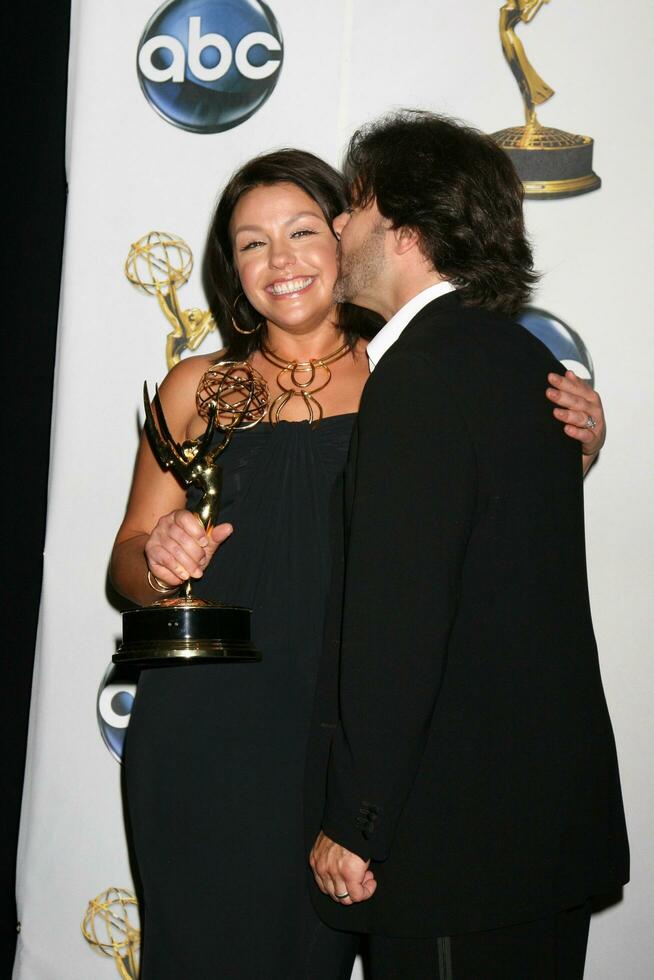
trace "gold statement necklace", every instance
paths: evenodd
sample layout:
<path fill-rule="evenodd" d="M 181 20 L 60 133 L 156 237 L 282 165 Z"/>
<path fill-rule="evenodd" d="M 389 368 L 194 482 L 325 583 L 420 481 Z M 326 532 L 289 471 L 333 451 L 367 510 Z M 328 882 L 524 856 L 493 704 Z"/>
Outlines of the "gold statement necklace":
<path fill-rule="evenodd" d="M 281 392 L 272 402 L 269 409 L 269 418 L 271 425 L 277 425 L 286 406 L 293 397 L 299 397 L 303 399 L 310 425 L 315 428 L 323 418 L 323 408 L 315 395 L 326 388 L 332 377 L 329 366 L 343 357 L 350 349 L 349 343 L 345 343 L 325 357 L 302 361 L 294 360 L 288 361 L 280 357 L 262 344 L 260 350 L 262 355 L 267 361 L 280 369 L 276 379 Z"/>

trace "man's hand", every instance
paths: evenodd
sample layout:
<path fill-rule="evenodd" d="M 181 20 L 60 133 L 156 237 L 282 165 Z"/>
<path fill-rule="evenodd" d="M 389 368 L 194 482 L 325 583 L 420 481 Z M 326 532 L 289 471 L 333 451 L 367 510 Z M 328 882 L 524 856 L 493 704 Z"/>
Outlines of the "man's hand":
<path fill-rule="evenodd" d="M 321 831 L 310 854 L 310 864 L 317 884 L 321 891 L 342 905 L 349 905 L 367 900 L 374 894 L 377 884 L 373 872 L 369 870 L 369 863 L 330 839 Z"/>

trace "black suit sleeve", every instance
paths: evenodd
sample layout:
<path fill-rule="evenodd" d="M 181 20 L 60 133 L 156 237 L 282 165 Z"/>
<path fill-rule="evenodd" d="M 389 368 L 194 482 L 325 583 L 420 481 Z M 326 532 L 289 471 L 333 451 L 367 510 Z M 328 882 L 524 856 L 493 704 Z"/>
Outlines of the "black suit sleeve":
<path fill-rule="evenodd" d="M 391 847 L 395 826 L 419 766 L 446 665 L 448 638 L 455 616 L 465 551 L 474 518 L 476 502 L 476 463 L 471 436 L 446 381 L 434 365 L 416 354 L 389 354 L 366 385 L 358 423 L 358 447 L 348 544 L 341 656 L 341 723 L 332 745 L 323 828 L 327 835 L 362 857 L 383 860 Z"/>

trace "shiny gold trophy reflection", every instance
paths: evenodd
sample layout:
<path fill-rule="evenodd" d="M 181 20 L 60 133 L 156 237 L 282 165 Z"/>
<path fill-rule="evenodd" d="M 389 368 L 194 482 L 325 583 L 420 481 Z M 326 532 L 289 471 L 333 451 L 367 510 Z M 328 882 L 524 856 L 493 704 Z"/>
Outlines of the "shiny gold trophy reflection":
<path fill-rule="evenodd" d="M 182 486 L 199 490 L 199 500 L 191 509 L 208 533 L 218 523 L 222 474 L 217 458 L 227 447 L 236 429 L 254 426 L 264 417 L 268 402 L 268 388 L 262 376 L 247 362 L 224 361 L 216 364 L 202 376 L 196 395 L 197 413 L 208 422 L 205 431 L 198 439 L 178 443 L 170 433 L 157 391 L 151 406 L 146 383 L 144 388 L 145 428 L 154 455 L 163 469 L 172 471 Z M 256 661 L 262 658 L 250 638 L 250 610 L 194 597 L 189 579 L 177 597 L 166 597 L 144 608 L 130 610 L 122 614 L 123 640 L 113 659 L 113 663 L 149 666 L 197 662 Z M 216 431 L 222 431 L 222 438 L 214 445 Z"/>
<path fill-rule="evenodd" d="M 169 370 L 178 362 L 185 350 L 195 351 L 209 334 L 217 328 L 211 313 L 198 308 L 182 309 L 179 300 L 177 290 L 188 281 L 193 268 L 193 256 L 190 248 L 183 239 L 165 232 L 151 231 L 132 245 L 125 263 L 125 273 L 130 282 L 148 294 L 155 295 L 163 312 L 172 328 L 166 339 L 166 359 Z"/>
<path fill-rule="evenodd" d="M 593 140 L 589 137 L 572 134 L 561 130 L 542 126 L 536 116 L 536 108 L 550 99 L 556 93 L 534 69 L 515 30 L 520 23 L 529 24 L 548 0 L 508 0 L 500 9 L 499 29 L 503 52 L 520 89 L 525 109 L 525 125 L 502 130 L 493 134 L 493 138 L 509 155 L 523 183 L 527 198 L 560 198 L 586 193 L 601 186 L 600 178 L 592 171 Z"/>
<path fill-rule="evenodd" d="M 137 900 L 132 893 L 124 889 L 112 887 L 90 901 L 82 922 L 82 932 L 89 945 L 104 955 L 113 959 L 122 980 L 137 980 L 139 971 L 138 962 L 138 953 L 140 945 L 140 928 L 130 920 L 130 914 L 138 909 Z"/>

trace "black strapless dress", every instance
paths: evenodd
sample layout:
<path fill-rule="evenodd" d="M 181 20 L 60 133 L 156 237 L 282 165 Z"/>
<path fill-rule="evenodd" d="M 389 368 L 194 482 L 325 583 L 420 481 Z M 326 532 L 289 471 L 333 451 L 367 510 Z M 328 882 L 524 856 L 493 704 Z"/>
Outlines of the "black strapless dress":
<path fill-rule="evenodd" d="M 260 664 L 217 664 L 142 671 L 126 740 L 125 759 L 126 801 L 143 907 L 142 980 L 259 980 L 298 980 L 349 977 L 354 953 L 354 937 L 327 929 L 312 910 L 307 887 L 307 857 L 303 837 L 303 771 L 322 641 L 330 570 L 328 517 L 331 493 L 343 470 L 355 415 L 328 417 L 313 431 L 307 423 L 264 424 L 236 433 L 221 459 L 224 475 L 221 519 L 234 524 L 234 533 L 219 550 L 195 591 L 199 595 L 252 608 L 253 639 L 264 655 Z"/>

